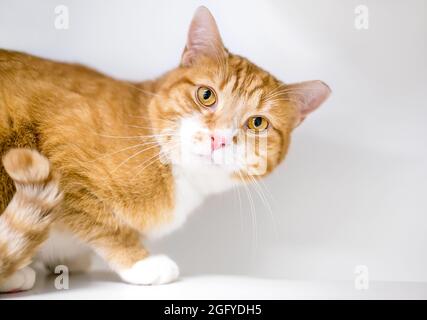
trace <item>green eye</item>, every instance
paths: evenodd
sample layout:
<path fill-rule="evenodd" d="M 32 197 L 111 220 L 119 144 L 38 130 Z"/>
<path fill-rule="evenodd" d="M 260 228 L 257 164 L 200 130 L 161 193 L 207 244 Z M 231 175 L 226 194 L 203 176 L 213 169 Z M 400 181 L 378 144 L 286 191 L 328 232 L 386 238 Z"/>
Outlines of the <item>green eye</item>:
<path fill-rule="evenodd" d="M 197 88 L 197 95 L 196 93 L 197 99 L 203 106 L 209 107 L 215 104 L 217 100 L 216 97 L 215 92 L 211 88 L 204 86 Z"/>
<path fill-rule="evenodd" d="M 261 116 L 252 116 L 254 117 L 250 117 L 247 122 L 247 127 L 251 130 L 256 132 L 260 132 L 266 130 L 269 124 L 269 123 L 267 119 Z"/>

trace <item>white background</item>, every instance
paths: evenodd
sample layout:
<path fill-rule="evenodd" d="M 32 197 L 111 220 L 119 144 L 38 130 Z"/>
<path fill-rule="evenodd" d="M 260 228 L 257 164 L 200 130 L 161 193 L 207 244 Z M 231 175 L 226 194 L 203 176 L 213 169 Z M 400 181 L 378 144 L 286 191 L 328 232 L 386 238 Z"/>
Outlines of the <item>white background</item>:
<path fill-rule="evenodd" d="M 396 0 L 349 0 L 189 1 L 65 1 L 32 1 L 0 0 L 0 47 L 22 51 L 53 59 L 83 63 L 119 78 L 141 80 L 156 76 L 177 65 L 185 40 L 187 28 L 196 7 L 201 4 L 208 6 L 216 18 L 226 46 L 233 52 L 244 55 L 286 82 L 322 79 L 332 87 L 333 94 L 329 101 L 295 131 L 291 148 L 285 163 L 265 181 L 266 193 L 273 212 L 273 219 L 254 189 L 250 190 L 256 202 L 256 238 L 245 190 L 240 190 L 243 206 L 240 211 L 237 193 L 231 192 L 211 199 L 193 215 L 184 228 L 168 238 L 151 246 L 155 252 L 164 252 L 176 259 L 185 275 L 212 273 L 236 274 L 306 280 L 353 279 L 355 265 L 367 265 L 371 280 L 427 281 L 427 58 L 427 2 L 423 0 L 400 1 Z M 70 29 L 56 31 L 54 7 L 61 4 L 69 6 Z M 355 7 L 360 4 L 368 5 L 370 17 L 368 30 L 355 30 Z"/>

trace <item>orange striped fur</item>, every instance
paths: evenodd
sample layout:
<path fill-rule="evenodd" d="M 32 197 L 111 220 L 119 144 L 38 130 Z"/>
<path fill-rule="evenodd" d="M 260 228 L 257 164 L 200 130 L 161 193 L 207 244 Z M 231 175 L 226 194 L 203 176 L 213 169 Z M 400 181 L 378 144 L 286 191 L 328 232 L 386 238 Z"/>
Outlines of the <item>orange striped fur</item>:
<path fill-rule="evenodd" d="M 0 289 L 3 282 L 16 271 L 27 266 L 38 248 L 48 236 L 49 227 L 53 220 L 51 213 L 52 209 L 58 204 L 61 198 L 58 187 L 58 179 L 51 174 L 49 161 L 35 150 L 27 149 L 11 149 L 3 158 L 3 164 L 6 171 L 14 181 L 16 191 L 10 202 L 0 217 Z"/>
<path fill-rule="evenodd" d="M 287 85 L 241 56 L 230 53 L 223 45 L 214 19 L 206 8 L 200 7 L 190 26 L 188 40 L 179 66 L 155 80 L 136 83 L 116 80 L 81 65 L 56 62 L 22 53 L 0 50 L 0 146 L 4 167 L 0 171 L 0 258 L 0 281 L 28 265 L 36 250 L 48 235 L 49 227 L 69 232 L 96 251 L 128 282 L 140 284 L 152 284 L 172 281 L 179 275 L 176 265 L 164 256 L 151 257 L 140 240 L 141 236 L 170 224 L 181 225 L 187 213 L 199 204 L 205 194 L 223 191 L 235 183 L 257 179 L 272 172 L 285 157 L 293 129 L 326 99 L 330 91 L 324 83 L 316 81 Z M 191 155 L 197 160 L 187 167 L 177 163 L 175 156 L 168 148 L 185 145 L 207 147 L 211 158 L 222 151 L 212 149 L 211 141 L 218 130 L 236 130 L 228 144 L 238 146 L 244 153 L 246 146 L 236 142 L 247 133 L 247 121 L 252 116 L 261 116 L 268 120 L 267 149 L 254 155 L 268 163 L 264 173 L 252 177 L 249 168 L 255 169 L 256 164 L 248 163 L 228 172 L 217 164 L 209 166 L 200 165 L 201 171 L 191 176 L 199 155 Z M 195 96 L 200 86 L 209 86 L 216 95 L 217 101 L 213 107 L 203 107 Z M 179 133 L 192 128 L 193 122 L 202 128 L 184 143 Z M 138 277 L 145 272 L 159 273 L 148 277 Z M 206 188 L 206 192 L 197 199 L 193 195 Z M 58 197 L 57 182 L 64 198 Z"/>

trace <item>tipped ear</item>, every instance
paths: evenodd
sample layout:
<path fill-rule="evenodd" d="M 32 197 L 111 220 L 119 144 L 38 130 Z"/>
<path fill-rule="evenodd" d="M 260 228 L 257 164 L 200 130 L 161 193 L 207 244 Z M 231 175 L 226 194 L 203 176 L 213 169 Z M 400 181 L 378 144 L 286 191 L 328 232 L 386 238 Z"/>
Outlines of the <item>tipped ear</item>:
<path fill-rule="evenodd" d="M 181 64 L 184 66 L 191 66 L 199 57 L 204 56 L 212 57 L 214 58 L 225 54 L 225 49 L 216 23 L 214 18 L 208 9 L 201 5 L 196 11 L 192 20 L 188 33 L 187 42 L 182 57 Z"/>
<path fill-rule="evenodd" d="M 286 90 L 288 93 L 288 95 L 296 104 L 300 113 L 300 120 L 297 125 L 303 121 L 307 115 L 315 110 L 328 98 L 331 93 L 330 87 L 323 82 L 319 80 L 309 81 L 293 84 L 286 86 Z"/>

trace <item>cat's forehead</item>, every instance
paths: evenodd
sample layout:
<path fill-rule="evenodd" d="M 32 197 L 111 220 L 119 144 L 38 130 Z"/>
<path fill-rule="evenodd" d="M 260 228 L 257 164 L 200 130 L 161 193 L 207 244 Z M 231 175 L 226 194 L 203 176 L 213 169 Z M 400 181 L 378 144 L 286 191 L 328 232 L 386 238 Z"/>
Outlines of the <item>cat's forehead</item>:
<path fill-rule="evenodd" d="M 203 85 L 208 86 L 214 89 L 223 102 L 231 103 L 236 105 L 243 102 L 249 105 L 258 105 L 263 96 L 274 90 L 279 85 L 279 81 L 275 79 L 272 75 L 257 66 L 245 58 L 230 54 L 229 59 L 218 61 L 207 61 L 195 70 L 192 74 L 193 80 L 196 85 Z"/>
<path fill-rule="evenodd" d="M 223 60 L 201 59 L 200 63 L 194 68 L 190 69 L 190 76 L 197 82 L 207 82 L 206 85 L 210 84 L 219 90 L 223 90 L 227 87 L 231 87 L 233 92 L 242 94 L 261 89 L 267 90 L 271 89 L 280 82 L 271 75 L 271 74 L 257 66 L 246 58 L 230 54 L 228 58 Z"/>

